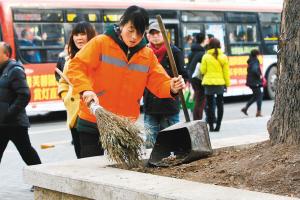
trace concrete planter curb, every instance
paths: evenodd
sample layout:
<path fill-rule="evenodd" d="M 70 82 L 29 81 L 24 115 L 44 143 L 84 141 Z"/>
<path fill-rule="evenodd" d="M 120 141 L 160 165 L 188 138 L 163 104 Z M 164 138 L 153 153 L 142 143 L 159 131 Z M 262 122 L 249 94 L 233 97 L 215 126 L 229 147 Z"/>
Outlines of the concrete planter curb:
<path fill-rule="evenodd" d="M 99 157 L 94 157 L 77 160 L 74 160 L 28 167 L 24 167 L 24 181 L 39 188 L 35 191 L 35 199 L 86 199 L 121 200 L 148 200 L 152 199 L 159 200 L 221 200 L 297 200 L 297 198 L 293 198 L 262 193 L 226 187 L 200 183 L 178 179 L 136 172 L 108 167 L 111 163 L 103 156 Z M 250 144 L 238 142 L 234 145 L 222 146 L 214 146 L 215 151 L 236 148 L 241 149 L 248 148 L 257 142 L 266 140 L 252 140 Z"/>

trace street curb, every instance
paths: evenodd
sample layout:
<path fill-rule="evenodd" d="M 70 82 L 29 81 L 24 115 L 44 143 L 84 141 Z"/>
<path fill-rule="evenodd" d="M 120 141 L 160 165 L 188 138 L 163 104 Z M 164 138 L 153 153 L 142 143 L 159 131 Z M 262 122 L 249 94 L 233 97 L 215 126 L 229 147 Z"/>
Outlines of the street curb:
<path fill-rule="evenodd" d="M 50 200 L 60 199 L 63 197 L 71 199 L 85 199 L 130 200 L 198 200 L 202 199 L 207 200 L 300 200 L 300 199 L 239 189 L 189 181 L 185 180 L 159 176 L 109 167 L 113 163 L 107 160 L 105 156 L 93 157 L 76 160 L 32 166 L 24 168 L 24 181 L 39 188 L 35 192 L 36 199 L 52 199 Z M 261 142 L 242 144 L 232 146 L 222 147 L 214 149 L 215 152 L 236 149 L 246 149 L 256 145 Z M 40 197 L 43 193 L 43 198 Z"/>
<path fill-rule="evenodd" d="M 234 146 L 222 147 L 213 149 L 213 153 L 218 153 L 222 151 L 240 150 L 244 150 L 249 149 L 263 142 L 270 141 L 268 140 L 263 140 L 265 141 L 261 141 L 247 144 L 243 144 Z"/>

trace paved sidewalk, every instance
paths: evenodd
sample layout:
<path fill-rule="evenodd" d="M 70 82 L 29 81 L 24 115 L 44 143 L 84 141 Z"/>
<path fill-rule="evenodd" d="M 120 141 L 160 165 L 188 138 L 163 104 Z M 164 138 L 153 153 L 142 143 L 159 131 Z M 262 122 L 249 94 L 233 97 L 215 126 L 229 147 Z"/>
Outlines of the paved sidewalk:
<path fill-rule="evenodd" d="M 59 161 L 75 159 L 73 147 L 70 143 L 70 135 L 67 134 L 59 130 L 66 130 L 64 121 L 60 123 L 54 123 L 49 127 L 45 128 L 41 127 L 37 128 L 33 126 L 30 131 L 33 145 L 36 149 L 42 159 L 43 163 L 55 162 Z M 230 119 L 223 122 L 220 132 L 214 132 L 210 133 L 210 136 L 213 147 L 222 147 L 225 143 L 233 145 L 237 141 L 244 143 L 251 143 L 264 140 L 268 138 L 266 126 L 269 116 L 267 116 L 260 118 L 250 117 L 239 119 Z M 32 185 L 25 184 L 22 177 L 22 170 L 25 165 L 14 146 L 10 143 L 6 151 L 5 151 L 3 159 L 0 165 L 0 200 L 14 200 L 18 199 L 23 200 L 29 200 L 33 199 L 33 193 L 29 191 Z M 40 133 L 47 132 L 47 139 L 51 138 L 50 141 L 67 141 L 63 144 L 59 144 L 54 148 L 46 150 L 41 150 L 38 142 L 46 140 L 44 135 Z"/>

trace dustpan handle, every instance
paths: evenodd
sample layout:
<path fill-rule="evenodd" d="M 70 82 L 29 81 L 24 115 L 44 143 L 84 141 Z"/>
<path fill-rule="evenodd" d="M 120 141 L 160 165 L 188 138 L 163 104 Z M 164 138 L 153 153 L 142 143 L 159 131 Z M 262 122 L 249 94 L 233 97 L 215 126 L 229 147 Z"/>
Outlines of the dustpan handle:
<path fill-rule="evenodd" d="M 167 37 L 165 27 L 162 21 L 162 19 L 160 15 L 157 15 L 156 17 L 162 34 L 167 51 L 167 52 L 169 59 L 171 67 L 174 77 L 178 77 L 178 72 L 176 66 L 176 65 L 173 54 L 171 50 L 170 44 Z M 186 104 L 182 90 L 179 91 L 179 96 L 182 106 L 186 121 L 186 122 L 190 122 L 190 119 Z"/>

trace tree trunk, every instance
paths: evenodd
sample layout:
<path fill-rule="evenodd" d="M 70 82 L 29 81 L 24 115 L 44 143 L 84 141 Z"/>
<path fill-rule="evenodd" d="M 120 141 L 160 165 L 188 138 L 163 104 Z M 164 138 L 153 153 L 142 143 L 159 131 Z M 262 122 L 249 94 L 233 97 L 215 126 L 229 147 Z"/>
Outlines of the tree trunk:
<path fill-rule="evenodd" d="M 270 135 L 270 139 L 273 144 L 283 143 L 292 144 L 300 144 L 300 11 L 300 0 L 284 0 L 283 10 L 281 20 L 281 33 L 279 45 L 277 72 L 277 86 L 274 106 L 271 118 L 268 122 L 268 131 Z"/>

